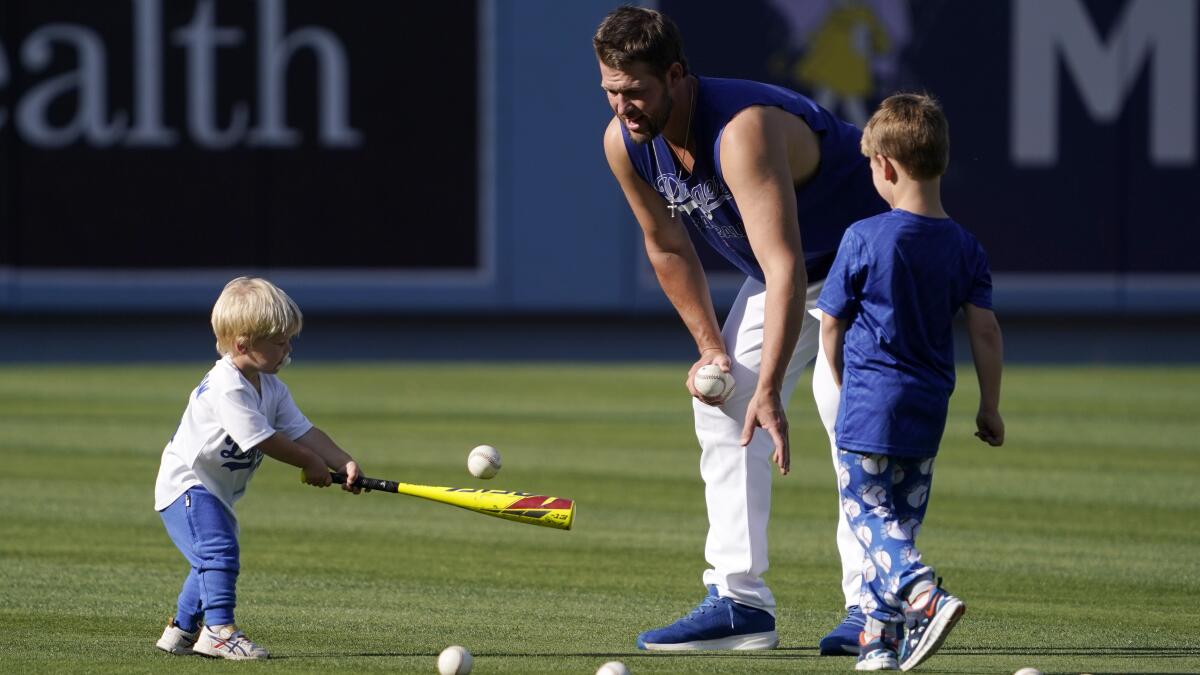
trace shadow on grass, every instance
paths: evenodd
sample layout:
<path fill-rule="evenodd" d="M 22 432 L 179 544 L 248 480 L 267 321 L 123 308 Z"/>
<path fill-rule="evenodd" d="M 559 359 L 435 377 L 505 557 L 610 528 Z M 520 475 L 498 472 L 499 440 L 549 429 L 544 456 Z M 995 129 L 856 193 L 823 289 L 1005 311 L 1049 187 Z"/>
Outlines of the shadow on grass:
<path fill-rule="evenodd" d="M 739 658 L 774 659 L 817 658 L 817 649 L 808 647 L 796 647 L 792 648 L 778 648 L 768 651 L 730 651 L 726 652 L 706 651 L 680 651 L 674 652 L 658 651 L 602 652 L 518 652 L 514 651 L 496 652 L 472 652 L 473 657 L 520 658 L 547 657 L 573 657 L 617 660 L 637 658 L 665 658 L 674 656 L 692 658 Z M 411 652 L 371 652 L 328 654 L 315 653 L 311 654 L 301 653 L 276 656 L 272 655 L 271 660 L 294 658 L 336 658 L 369 657 L 438 657 L 439 651 L 413 651 Z"/>
<path fill-rule="evenodd" d="M 1173 658 L 1200 657 L 1200 646 L 1167 647 L 1035 647 L 998 646 L 994 647 L 942 647 L 937 654 L 967 656 L 977 655 L 1048 656 L 1088 656 L 1124 658 Z"/>
<path fill-rule="evenodd" d="M 709 659 L 752 659 L 761 660 L 824 659 L 833 662 L 841 661 L 843 657 L 820 656 L 814 647 L 781 647 L 767 651 L 708 651 L 564 652 L 473 652 L 473 657 L 520 658 L 553 657 L 574 657 L 612 660 L 679 657 Z M 1190 647 L 1044 647 L 997 646 L 993 647 L 944 647 L 937 652 L 941 656 L 1070 656 L 1118 658 L 1177 658 L 1200 657 L 1200 646 Z M 420 657 L 437 658 L 439 651 L 413 651 L 409 652 L 370 652 L 327 654 L 318 653 L 308 654 L 272 655 L 271 660 L 295 658 Z"/>

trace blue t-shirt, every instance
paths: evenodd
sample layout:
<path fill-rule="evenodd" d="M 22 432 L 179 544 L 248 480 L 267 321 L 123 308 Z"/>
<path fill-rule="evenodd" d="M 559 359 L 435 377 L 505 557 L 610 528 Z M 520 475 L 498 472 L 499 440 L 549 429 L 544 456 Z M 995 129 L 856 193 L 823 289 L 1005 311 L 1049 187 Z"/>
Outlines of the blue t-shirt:
<path fill-rule="evenodd" d="M 634 142 L 625 127 L 621 126 L 628 154 L 637 174 L 663 196 L 710 246 L 748 276 L 764 282 L 763 272 L 749 244 L 739 208 L 726 184 L 721 165 L 720 142 L 727 123 L 742 110 L 752 106 L 776 106 L 802 118 L 820 139 L 820 163 L 816 174 L 795 189 L 798 218 L 809 282 L 823 279 L 834 256 L 840 236 L 851 223 L 886 210 L 887 205 L 874 190 L 868 162 L 859 150 L 861 131 L 837 118 L 804 96 L 780 86 L 745 80 L 699 77 L 690 135 L 696 142 L 695 162 L 690 175 L 680 169 L 661 134 L 642 146 Z"/>
<path fill-rule="evenodd" d="M 835 431 L 838 447 L 851 451 L 915 457 L 936 456 L 945 424 L 949 399 L 955 384 L 952 319 L 964 303 L 991 309 L 991 278 L 986 254 L 976 238 L 951 219 L 928 218 L 898 209 L 855 223 L 845 233 L 817 304 L 822 311 L 850 322 L 845 335 L 843 383 Z"/>

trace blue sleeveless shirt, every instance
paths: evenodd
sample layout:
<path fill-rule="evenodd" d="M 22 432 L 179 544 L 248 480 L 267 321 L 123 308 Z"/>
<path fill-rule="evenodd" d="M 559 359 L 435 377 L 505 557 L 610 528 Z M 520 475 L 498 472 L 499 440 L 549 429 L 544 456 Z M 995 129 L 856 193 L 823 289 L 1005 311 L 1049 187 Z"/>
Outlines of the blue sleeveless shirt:
<path fill-rule="evenodd" d="M 699 77 L 691 133 L 697 144 L 692 174 L 685 177 L 661 134 L 642 146 L 632 141 L 625 125 L 621 126 L 627 152 L 637 173 L 672 205 L 706 242 L 746 275 L 765 282 L 763 272 L 751 248 L 739 210 L 725 182 L 721 169 L 720 142 L 726 124 L 741 110 L 755 105 L 776 106 L 802 118 L 819 137 L 820 159 L 816 173 L 795 190 L 800 230 L 809 282 L 825 279 L 845 228 L 859 220 L 888 210 L 888 206 L 874 190 L 868 160 L 859 153 L 860 129 L 839 120 L 806 97 L 783 87 L 745 80 Z"/>

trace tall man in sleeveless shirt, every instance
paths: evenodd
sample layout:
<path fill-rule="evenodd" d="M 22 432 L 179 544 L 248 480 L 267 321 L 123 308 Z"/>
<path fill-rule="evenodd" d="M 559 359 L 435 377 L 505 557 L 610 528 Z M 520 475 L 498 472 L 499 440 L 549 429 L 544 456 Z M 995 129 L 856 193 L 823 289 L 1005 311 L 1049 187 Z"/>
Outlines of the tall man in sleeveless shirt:
<path fill-rule="evenodd" d="M 639 7 L 621 7 L 605 17 L 594 38 L 603 89 L 614 115 L 604 135 L 605 157 L 643 231 L 647 254 L 662 287 L 696 342 L 699 355 L 688 374 L 687 386 L 692 395 L 709 523 L 705 554 L 710 567 L 702 576 L 709 593 L 692 613 L 667 626 L 642 633 L 636 643 L 643 649 L 768 649 L 776 646 L 775 599 L 762 577 L 768 567 L 766 538 L 773 468 L 787 474 L 791 456 L 785 407 L 805 365 L 817 355 L 819 320 L 809 317 L 844 230 L 852 223 L 888 209 L 873 189 L 869 165 L 858 149 L 861 132 L 793 91 L 759 82 L 701 77 L 689 72 L 678 29 L 663 13 Z M 821 642 L 822 654 L 857 654 L 862 615 L 857 609 L 864 553 L 839 510 L 838 543 L 848 618 Z M 689 229 L 748 276 L 720 330 L 703 270 L 689 237 Z M 737 387 L 726 400 L 704 398 L 693 386 L 695 371 L 709 363 L 733 374 Z M 836 389 L 820 357 L 814 383 L 819 411 L 831 435 L 837 407 Z"/>

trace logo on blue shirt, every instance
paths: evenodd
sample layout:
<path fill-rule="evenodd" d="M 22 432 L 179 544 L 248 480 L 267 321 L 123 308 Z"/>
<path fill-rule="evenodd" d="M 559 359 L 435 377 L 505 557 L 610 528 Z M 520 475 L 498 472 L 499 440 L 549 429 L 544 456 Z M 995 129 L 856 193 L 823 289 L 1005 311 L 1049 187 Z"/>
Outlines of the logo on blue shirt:
<path fill-rule="evenodd" d="M 732 195 L 724 185 L 715 177 L 709 178 L 691 188 L 675 174 L 660 174 L 654 184 L 655 188 L 667 201 L 669 205 L 682 209 L 691 215 L 698 209 L 709 222 L 713 220 L 713 212 L 727 201 L 732 200 Z M 729 227 L 722 230 L 732 230 L 735 236 L 744 236 Z M 720 236 L 728 238 L 729 234 L 723 231 Z"/>

